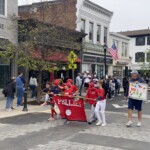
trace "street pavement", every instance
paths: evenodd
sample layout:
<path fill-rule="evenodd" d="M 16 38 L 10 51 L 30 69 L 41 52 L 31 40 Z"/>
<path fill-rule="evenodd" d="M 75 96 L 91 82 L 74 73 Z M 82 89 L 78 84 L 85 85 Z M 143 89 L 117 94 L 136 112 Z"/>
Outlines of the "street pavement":
<path fill-rule="evenodd" d="M 122 100 L 124 100 L 123 96 L 118 96 L 111 101 L 107 101 L 107 107 L 106 116 L 107 126 L 103 127 L 99 126 L 95 126 L 95 123 L 89 125 L 85 122 L 79 122 L 73 121 L 68 124 L 64 124 L 65 120 L 59 119 L 52 121 L 47 121 L 50 115 L 49 112 L 49 106 L 45 107 L 42 107 L 38 105 L 33 105 L 29 104 L 27 112 L 22 111 L 23 107 L 16 107 L 16 109 L 10 112 L 5 112 L 5 102 L 4 98 L 0 100 L 0 150 L 149 150 L 150 144 L 150 134 L 149 130 L 150 120 L 149 113 L 150 115 L 149 103 L 143 103 L 144 112 L 142 124 L 142 127 L 136 127 L 137 121 L 136 114 L 133 120 L 133 127 L 129 128 L 126 128 L 125 124 L 127 121 L 127 108 L 122 108 L 114 107 L 114 103 L 120 106 L 126 105 L 128 104 Z M 87 117 L 88 117 L 90 112 L 88 104 L 85 106 Z M 28 98 L 29 102 L 33 99 Z M 149 99 L 150 99 L 150 94 L 148 95 Z M 56 108 L 57 112 L 59 110 Z"/>

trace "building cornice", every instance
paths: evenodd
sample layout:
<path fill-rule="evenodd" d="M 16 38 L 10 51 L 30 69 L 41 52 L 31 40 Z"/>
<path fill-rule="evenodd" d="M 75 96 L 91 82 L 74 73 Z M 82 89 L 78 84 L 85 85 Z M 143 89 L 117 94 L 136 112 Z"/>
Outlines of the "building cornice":
<path fill-rule="evenodd" d="M 83 4 L 84 6 L 90 8 L 91 10 L 95 10 L 94 11 L 109 17 L 112 17 L 113 13 L 113 12 L 110 11 L 92 2 L 88 0 L 85 0 Z"/>
<path fill-rule="evenodd" d="M 110 36 L 115 36 L 113 37 L 121 38 L 126 40 L 130 40 L 132 38 L 128 38 L 130 37 L 117 33 L 113 32 L 110 32 Z"/>

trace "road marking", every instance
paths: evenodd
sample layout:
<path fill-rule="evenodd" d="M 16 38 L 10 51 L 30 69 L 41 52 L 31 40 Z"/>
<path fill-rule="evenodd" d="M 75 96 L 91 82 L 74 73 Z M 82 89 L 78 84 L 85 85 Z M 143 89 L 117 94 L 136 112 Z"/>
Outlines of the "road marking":
<path fill-rule="evenodd" d="M 111 104 L 116 108 L 127 108 L 129 106 L 125 105 L 121 106 L 117 104 Z"/>

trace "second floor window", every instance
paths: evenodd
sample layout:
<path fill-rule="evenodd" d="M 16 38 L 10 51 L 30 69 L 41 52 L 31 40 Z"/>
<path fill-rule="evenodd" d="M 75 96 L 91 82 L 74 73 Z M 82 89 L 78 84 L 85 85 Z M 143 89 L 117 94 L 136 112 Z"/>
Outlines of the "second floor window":
<path fill-rule="evenodd" d="M 150 36 L 148 36 L 147 39 L 147 45 L 150 45 Z"/>
<path fill-rule="evenodd" d="M 81 19 L 81 32 L 85 33 L 85 20 L 83 19 Z"/>
<path fill-rule="evenodd" d="M 104 43 L 107 44 L 107 34 L 108 30 L 107 32 L 107 27 L 104 27 Z"/>
<path fill-rule="evenodd" d="M 128 53 L 128 44 L 123 42 L 122 43 L 122 55 L 123 57 L 127 57 Z"/>
<path fill-rule="evenodd" d="M 139 52 L 135 53 L 135 62 L 145 62 L 145 53 L 143 52 Z"/>
<path fill-rule="evenodd" d="M 100 38 L 101 32 L 101 26 L 99 25 L 97 25 L 97 42 L 101 43 L 100 42 Z"/>
<path fill-rule="evenodd" d="M 89 40 L 93 41 L 93 23 L 90 22 L 89 25 Z"/>
<path fill-rule="evenodd" d="M 150 62 L 150 52 L 148 52 L 147 55 L 147 62 Z"/>
<path fill-rule="evenodd" d="M 5 0 L 0 0 L 0 15 L 5 15 Z"/>
<path fill-rule="evenodd" d="M 140 46 L 145 45 L 145 37 L 137 37 L 136 40 L 136 46 Z"/>

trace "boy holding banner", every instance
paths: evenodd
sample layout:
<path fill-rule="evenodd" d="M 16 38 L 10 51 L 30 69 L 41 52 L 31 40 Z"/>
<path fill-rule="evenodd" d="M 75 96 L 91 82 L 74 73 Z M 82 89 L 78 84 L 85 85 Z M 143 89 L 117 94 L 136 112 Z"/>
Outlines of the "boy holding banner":
<path fill-rule="evenodd" d="M 94 87 L 94 83 L 92 81 L 90 84 L 89 82 L 89 86 L 86 96 L 86 102 L 88 102 L 91 106 L 91 112 L 89 120 L 89 122 L 87 123 L 91 124 L 92 124 L 92 123 L 95 119 L 95 110 L 96 100 L 98 96 L 98 92 L 97 88 Z"/>

